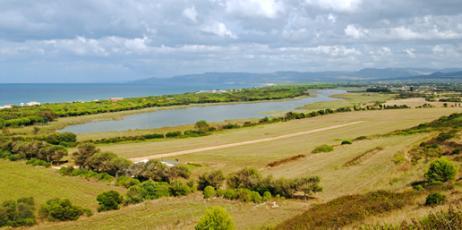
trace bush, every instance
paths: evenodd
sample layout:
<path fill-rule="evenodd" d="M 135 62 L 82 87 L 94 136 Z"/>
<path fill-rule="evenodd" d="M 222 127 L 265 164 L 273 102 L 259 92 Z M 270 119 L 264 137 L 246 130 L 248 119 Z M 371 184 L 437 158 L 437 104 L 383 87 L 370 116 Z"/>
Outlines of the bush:
<path fill-rule="evenodd" d="M 458 171 L 458 167 L 452 162 L 446 158 L 439 158 L 431 163 L 429 167 L 429 168 L 425 174 L 426 179 L 430 182 L 446 182 L 454 179 Z"/>
<path fill-rule="evenodd" d="M 87 209 L 84 209 L 80 207 L 72 205 L 68 199 L 61 199 L 57 198 L 53 199 L 47 201 L 46 204 L 42 205 L 40 212 L 40 217 L 49 221 L 60 221 L 77 220 L 80 216 L 84 214 L 91 215 L 91 211 Z"/>
<path fill-rule="evenodd" d="M 220 207 L 213 207 L 207 209 L 204 216 L 202 216 L 198 223 L 195 227 L 196 230 L 230 230 L 234 229 L 234 224 L 232 220 L 230 215 L 226 212 L 226 210 Z"/>
<path fill-rule="evenodd" d="M 225 179 L 225 178 L 222 171 L 218 170 L 210 172 L 206 173 L 205 173 L 200 176 L 199 175 L 198 184 L 198 190 L 203 190 L 206 188 L 204 187 L 210 186 L 214 187 L 216 189 L 220 189 Z"/>
<path fill-rule="evenodd" d="M 34 158 L 32 158 L 28 160 L 27 159 L 26 164 L 34 166 L 39 166 L 48 167 L 52 166 L 50 165 L 52 164 L 46 161 Z"/>
<path fill-rule="evenodd" d="M 0 207 L 0 227 L 5 226 L 17 227 L 22 226 L 30 226 L 36 223 L 34 212 L 35 213 L 34 199 L 31 197 L 28 198 L 21 198 L 17 200 L 12 200 L 4 201 Z"/>
<path fill-rule="evenodd" d="M 214 187 L 210 186 L 207 186 L 203 191 L 203 195 L 205 199 L 211 198 L 216 196 L 216 192 Z"/>
<path fill-rule="evenodd" d="M 117 178 L 116 183 L 117 186 L 122 186 L 126 188 L 132 187 L 132 186 L 140 184 L 140 181 L 137 179 L 131 177 L 125 176 L 121 176 Z"/>
<path fill-rule="evenodd" d="M 334 146 L 326 145 L 322 145 L 317 147 L 311 152 L 314 153 L 321 153 L 330 152 L 334 150 L 333 147 Z"/>
<path fill-rule="evenodd" d="M 155 182 L 151 180 L 147 180 L 140 184 L 143 190 L 142 189 L 143 194 L 143 198 L 147 200 L 157 199 L 161 197 L 167 197 L 171 195 L 170 192 L 170 186 L 168 183 L 162 182 Z"/>
<path fill-rule="evenodd" d="M 446 200 L 446 196 L 440 193 L 430 193 L 426 198 L 425 205 L 428 206 L 434 206 L 444 204 Z"/>
<path fill-rule="evenodd" d="M 123 199 L 123 197 L 116 191 L 109 191 L 98 195 L 97 200 L 99 205 L 98 210 L 98 212 L 112 210 L 116 210 L 120 208 L 120 204 L 122 203 Z"/>
<path fill-rule="evenodd" d="M 255 169 L 253 168 L 248 168 L 248 167 L 241 170 L 231 174 L 228 178 L 227 182 L 229 187 L 232 188 L 246 188 L 251 190 L 255 190 L 262 178 L 261 174 Z"/>
<path fill-rule="evenodd" d="M 172 138 L 179 137 L 183 134 L 182 133 L 181 131 L 173 131 L 171 132 L 167 132 L 165 135 L 166 138 Z"/>
<path fill-rule="evenodd" d="M 272 199 L 272 196 L 270 192 L 269 191 L 265 191 L 263 195 L 263 199 L 264 201 L 268 201 Z"/>
<path fill-rule="evenodd" d="M 170 194 L 174 196 L 183 196 L 187 195 L 192 192 L 190 187 L 184 183 L 178 180 L 177 180 L 170 183 Z"/>
<path fill-rule="evenodd" d="M 352 141 L 350 140 L 342 140 L 341 145 L 348 145 L 352 144 Z"/>

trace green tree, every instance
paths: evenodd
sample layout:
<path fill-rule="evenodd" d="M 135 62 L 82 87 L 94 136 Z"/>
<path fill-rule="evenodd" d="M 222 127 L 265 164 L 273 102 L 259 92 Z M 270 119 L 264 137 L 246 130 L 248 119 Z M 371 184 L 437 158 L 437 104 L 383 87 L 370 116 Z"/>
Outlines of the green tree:
<path fill-rule="evenodd" d="M 230 230 L 235 229 L 233 221 L 231 217 L 226 210 L 221 207 L 212 207 L 207 209 L 204 216 L 202 216 L 198 223 L 195 227 L 196 230 Z"/>
<path fill-rule="evenodd" d="M 94 144 L 88 143 L 81 143 L 77 148 L 77 152 L 74 152 L 73 155 L 73 159 L 75 163 L 75 164 L 81 167 L 86 168 L 88 163 L 89 158 L 99 151 Z"/>
<path fill-rule="evenodd" d="M 97 196 L 97 201 L 99 205 L 98 210 L 99 212 L 104 211 L 112 210 L 116 210 L 120 208 L 120 205 L 123 201 L 123 197 L 116 191 L 111 191 L 102 193 Z"/>
<path fill-rule="evenodd" d="M 454 179 L 458 171 L 458 167 L 453 162 L 446 158 L 442 157 L 434 161 L 430 164 L 429 168 L 425 174 L 426 179 L 431 182 L 446 182 Z"/>

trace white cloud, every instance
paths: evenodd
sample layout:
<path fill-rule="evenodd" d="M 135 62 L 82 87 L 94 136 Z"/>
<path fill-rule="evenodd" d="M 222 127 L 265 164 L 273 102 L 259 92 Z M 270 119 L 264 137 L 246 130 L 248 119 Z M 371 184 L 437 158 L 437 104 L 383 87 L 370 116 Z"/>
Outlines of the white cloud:
<path fill-rule="evenodd" d="M 202 26 L 201 30 L 204 32 L 209 33 L 216 35 L 220 37 L 228 37 L 233 39 L 237 39 L 237 36 L 229 29 L 227 27 L 224 23 L 220 22 L 212 22 L 212 23 Z"/>
<path fill-rule="evenodd" d="M 413 48 L 407 48 L 402 51 L 407 54 L 410 58 L 416 58 L 416 53 L 415 55 L 416 50 Z"/>
<path fill-rule="evenodd" d="M 197 22 L 197 15 L 198 15 L 195 7 L 193 6 L 194 7 L 186 8 L 183 10 L 183 16 L 194 22 Z"/>
<path fill-rule="evenodd" d="M 368 31 L 359 27 L 354 26 L 356 25 L 349 24 L 344 30 L 345 35 L 346 35 L 355 39 L 358 39 L 364 37 L 367 33 Z"/>
<path fill-rule="evenodd" d="M 329 14 L 327 18 L 331 23 L 335 23 L 336 21 L 336 16 L 332 14 Z"/>
<path fill-rule="evenodd" d="M 276 0 L 226 0 L 226 11 L 230 13 L 235 13 L 244 15 L 249 16 L 260 16 L 270 18 L 274 18 L 278 16 L 278 14 L 284 10 L 284 6 L 283 3 Z"/>
<path fill-rule="evenodd" d="M 359 9 L 360 6 L 362 2 L 362 0 L 306 0 L 306 3 L 313 6 L 316 6 L 323 9 L 336 11 L 341 12 L 353 12 Z"/>

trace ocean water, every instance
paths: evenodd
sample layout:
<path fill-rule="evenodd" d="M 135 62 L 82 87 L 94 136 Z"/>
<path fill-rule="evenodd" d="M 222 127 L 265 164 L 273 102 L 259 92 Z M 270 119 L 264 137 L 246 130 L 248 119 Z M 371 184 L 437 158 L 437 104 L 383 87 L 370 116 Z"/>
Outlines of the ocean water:
<path fill-rule="evenodd" d="M 205 120 L 211 122 L 230 120 L 234 119 L 259 118 L 269 115 L 275 112 L 291 111 L 304 105 L 317 102 L 337 100 L 330 95 L 345 93 L 347 91 L 330 89 L 328 90 L 319 90 L 315 96 L 311 97 L 307 97 L 288 100 L 276 101 L 231 104 L 202 106 L 196 106 L 174 109 L 162 110 L 153 112 L 149 112 L 132 115 L 127 116 L 119 120 L 96 121 L 87 123 L 69 126 L 61 130 L 77 133 L 91 133 L 98 132 L 121 131 L 133 129 L 145 129 L 192 124 L 200 120 Z"/>
<path fill-rule="evenodd" d="M 171 84 L 167 83 L 157 84 L 114 84 L 102 83 L 100 84 L 0 84 L 0 106 L 10 104 L 17 104 L 35 101 L 42 103 L 62 102 L 81 101 L 88 101 L 98 99 L 107 99 L 113 97 L 136 97 L 183 93 L 186 92 L 194 92 L 202 90 L 241 88 L 257 86 L 248 84 L 220 84 L 200 85 L 192 83 L 184 84 Z"/>

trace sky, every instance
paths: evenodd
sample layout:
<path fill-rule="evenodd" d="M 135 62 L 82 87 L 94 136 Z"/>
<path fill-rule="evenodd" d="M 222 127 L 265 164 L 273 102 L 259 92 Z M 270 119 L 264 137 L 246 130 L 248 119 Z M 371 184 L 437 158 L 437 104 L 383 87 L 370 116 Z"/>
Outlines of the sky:
<path fill-rule="evenodd" d="M 0 0 L 0 82 L 121 82 L 152 77 L 167 77 L 175 75 L 208 72 L 270 72 L 283 70 L 306 71 L 355 70 L 363 68 L 406 67 L 447 68 L 445 67 L 462 67 L 462 0 L 251 0 L 62 0 Z"/>

